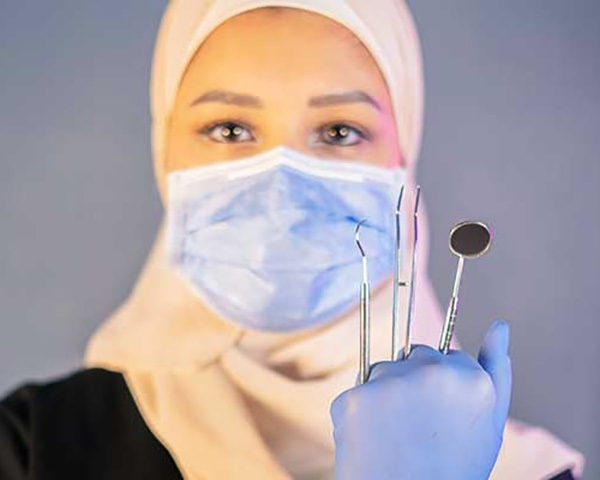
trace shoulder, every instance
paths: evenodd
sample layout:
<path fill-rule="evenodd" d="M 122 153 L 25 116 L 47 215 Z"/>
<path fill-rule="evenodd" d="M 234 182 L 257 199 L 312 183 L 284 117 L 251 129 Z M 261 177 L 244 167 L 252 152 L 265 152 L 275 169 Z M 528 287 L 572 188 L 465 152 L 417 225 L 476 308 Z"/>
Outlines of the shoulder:
<path fill-rule="evenodd" d="M 14 429 L 19 437 L 29 443 L 36 440 L 32 434 L 44 436 L 54 433 L 58 435 L 62 432 L 69 434 L 69 439 L 84 436 L 81 440 L 87 442 L 96 435 L 106 435 L 107 429 L 123 427 L 120 420 L 131 418 L 131 413 L 135 408 L 124 380 L 121 374 L 101 369 L 87 369 L 78 371 L 67 376 L 45 382 L 31 382 L 18 387 L 0 402 L 0 421 L 4 428 Z"/>
<path fill-rule="evenodd" d="M 140 475 L 144 478 L 156 478 L 153 474 L 145 475 L 143 471 L 152 467 L 165 474 L 162 478 L 179 478 L 171 457 L 149 430 L 140 414 L 121 374 L 98 368 L 76 371 L 67 376 L 46 382 L 33 382 L 20 386 L 0 402 L 0 478 L 20 479 L 19 472 L 30 475 L 26 478 L 44 478 L 31 469 L 62 474 L 55 478 L 88 477 L 83 473 L 91 469 L 96 473 L 88 478 L 122 478 L 115 472 L 121 472 L 124 478 Z M 156 459 L 155 465 L 151 465 L 143 457 Z M 105 471 L 106 476 L 98 476 L 99 471 Z"/>
<path fill-rule="evenodd" d="M 54 410 L 54 414 L 63 411 L 68 411 L 70 416 L 80 410 L 86 410 L 90 407 L 104 409 L 114 407 L 116 402 L 123 401 L 128 395 L 127 387 L 121 374 L 98 368 L 81 370 L 59 378 L 42 382 L 28 382 L 18 387 L 0 402 L 1 408 L 21 415 L 25 415 L 32 410 Z"/>
<path fill-rule="evenodd" d="M 82 370 L 60 378 L 45 382 L 33 382 L 25 384 L 13 391 L 2 403 L 6 409 L 11 410 L 25 420 L 34 421 L 42 421 L 63 426 L 74 423 L 81 424 L 88 424 L 96 422 L 109 413 L 112 424 L 115 419 L 114 415 L 120 416 L 136 408 L 121 373 L 95 368 Z"/>

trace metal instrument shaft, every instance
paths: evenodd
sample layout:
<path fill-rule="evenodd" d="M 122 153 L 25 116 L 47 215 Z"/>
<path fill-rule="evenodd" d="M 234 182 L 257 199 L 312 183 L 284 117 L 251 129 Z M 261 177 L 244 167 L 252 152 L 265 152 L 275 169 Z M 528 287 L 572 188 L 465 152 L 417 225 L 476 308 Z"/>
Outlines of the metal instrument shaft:
<path fill-rule="evenodd" d="M 367 258 L 365 253 L 360 243 L 359 231 L 361 226 L 367 220 L 362 220 L 357 225 L 355 233 L 355 240 L 362 257 L 362 279 L 360 291 L 360 324 L 359 377 L 359 384 L 365 384 L 368 380 L 370 369 L 370 288 L 368 279 Z"/>

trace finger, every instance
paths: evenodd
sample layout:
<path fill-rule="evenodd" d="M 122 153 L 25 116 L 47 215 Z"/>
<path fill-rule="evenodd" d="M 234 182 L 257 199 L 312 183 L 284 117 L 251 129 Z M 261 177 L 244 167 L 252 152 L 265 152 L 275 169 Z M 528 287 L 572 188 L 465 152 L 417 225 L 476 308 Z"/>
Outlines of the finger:
<path fill-rule="evenodd" d="M 392 361 L 383 361 L 375 363 L 371 367 L 369 378 L 369 382 L 374 381 L 380 378 L 390 376 L 396 376 L 401 375 L 416 364 L 437 363 L 444 360 L 443 356 L 438 350 L 426 345 L 413 345 L 408 359 Z"/>
<path fill-rule="evenodd" d="M 485 336 L 480 349 L 478 357 L 478 361 L 481 366 L 490 376 L 495 387 L 497 397 L 495 415 L 498 427 L 501 428 L 504 424 L 507 417 L 510 404 L 512 385 L 512 371 L 510 358 L 508 354 L 510 330 L 508 324 L 500 320 L 496 320 L 489 328 Z"/>
<path fill-rule="evenodd" d="M 479 371 L 481 370 L 481 365 L 478 360 L 468 353 L 460 350 L 450 350 L 446 355 L 447 360 L 455 365 L 465 368 L 473 369 Z"/>
<path fill-rule="evenodd" d="M 438 350 L 431 347 L 427 345 L 419 345 L 421 344 L 413 346 L 409 355 L 407 361 L 419 359 L 442 359 L 442 354 Z"/>
<path fill-rule="evenodd" d="M 398 375 L 400 372 L 402 367 L 399 361 L 383 361 L 375 363 L 371 367 L 369 377 L 369 383 L 383 377 Z"/>

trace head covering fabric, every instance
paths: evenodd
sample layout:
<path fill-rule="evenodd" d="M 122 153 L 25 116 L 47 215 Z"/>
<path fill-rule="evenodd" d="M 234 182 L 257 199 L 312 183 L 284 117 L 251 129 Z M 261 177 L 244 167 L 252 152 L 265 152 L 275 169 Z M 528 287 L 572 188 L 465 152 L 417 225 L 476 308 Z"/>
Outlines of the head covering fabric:
<path fill-rule="evenodd" d="M 121 372 L 149 428 L 168 450 L 186 479 L 270 479 L 333 479 L 334 448 L 329 410 L 332 399 L 355 383 L 358 363 L 358 320 L 357 311 L 326 325 L 301 332 L 281 334 L 247 330 L 221 320 L 203 304 L 167 262 L 165 251 L 165 221 L 130 298 L 95 332 L 86 349 L 85 364 Z M 390 91 L 402 153 L 413 180 L 421 139 L 423 116 L 423 85 L 420 47 L 413 19 L 403 0 L 173 0 L 166 9 L 157 39 L 151 83 L 153 156 L 158 184 L 165 174 L 166 131 L 177 90 L 191 58 L 210 33 L 229 18 L 252 9 L 268 6 L 300 8 L 326 16 L 347 27 L 363 42 L 379 66 Z M 582 456 L 543 431 L 509 422 L 504 445 L 492 478 L 496 480 L 519 478 L 542 478 L 564 467 L 582 468 Z M 427 275 L 428 238 L 426 208 L 421 203 L 414 332 L 414 342 L 437 345 L 443 316 Z M 391 281 L 372 293 L 372 361 L 389 359 L 391 347 Z M 406 297 L 400 296 L 400 311 L 406 311 Z M 407 199 L 406 211 L 412 211 L 411 199 Z"/>
<path fill-rule="evenodd" d="M 392 0 L 274 0 L 238 0 L 216 1 L 178 0 L 170 3 L 160 29 L 154 58 L 151 88 L 151 101 L 153 128 L 152 135 L 155 171 L 159 179 L 163 177 L 165 161 L 166 127 L 179 84 L 188 64 L 200 45 L 213 30 L 229 18 L 246 11 L 266 6 L 280 6 L 311 11 L 332 19 L 346 27 L 358 37 L 370 52 L 379 67 L 388 87 L 396 120 L 398 136 L 405 161 L 413 166 L 418 157 L 421 140 L 423 109 L 423 82 L 421 50 L 414 22 L 404 1 Z"/>

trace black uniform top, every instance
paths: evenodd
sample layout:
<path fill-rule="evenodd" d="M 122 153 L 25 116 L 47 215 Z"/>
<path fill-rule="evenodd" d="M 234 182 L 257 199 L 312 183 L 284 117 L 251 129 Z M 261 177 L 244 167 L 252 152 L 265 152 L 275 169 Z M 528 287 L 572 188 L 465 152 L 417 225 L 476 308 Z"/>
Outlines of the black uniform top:
<path fill-rule="evenodd" d="M 0 480 L 156 480 L 182 480 L 182 476 L 169 453 L 154 436 L 143 420 L 121 374 L 95 368 L 80 371 L 60 380 L 42 384 L 31 384 L 20 387 L 0 402 Z M 573 480 L 571 472 L 565 472 L 551 480 Z"/>

